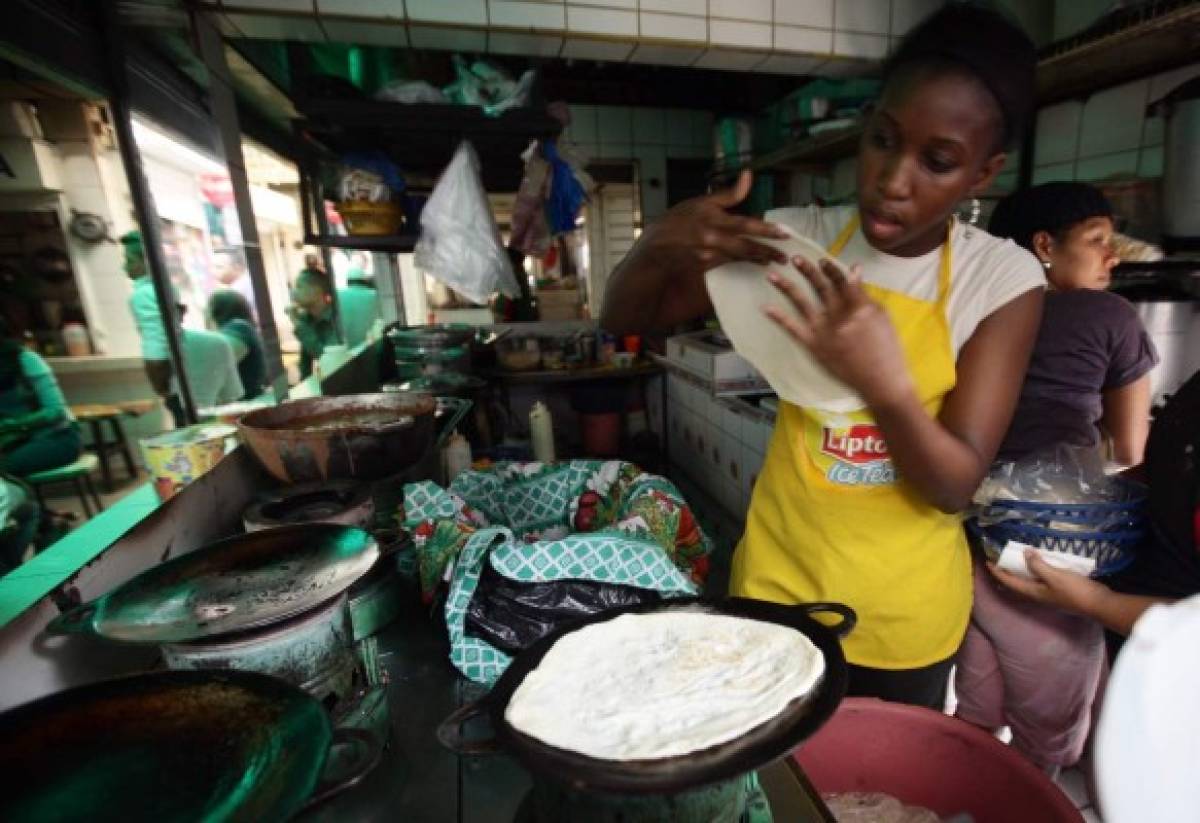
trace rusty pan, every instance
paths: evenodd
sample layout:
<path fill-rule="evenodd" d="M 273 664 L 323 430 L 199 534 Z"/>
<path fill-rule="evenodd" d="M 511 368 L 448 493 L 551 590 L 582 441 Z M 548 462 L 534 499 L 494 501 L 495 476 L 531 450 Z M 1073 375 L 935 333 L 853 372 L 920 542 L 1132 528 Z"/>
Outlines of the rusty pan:
<path fill-rule="evenodd" d="M 314 398 L 292 401 L 246 414 L 236 422 L 243 441 L 267 471 L 282 483 L 293 484 L 342 480 L 375 480 L 396 475 L 413 465 L 449 433 L 470 407 L 469 401 L 433 397 L 427 394 L 398 392 Z"/>

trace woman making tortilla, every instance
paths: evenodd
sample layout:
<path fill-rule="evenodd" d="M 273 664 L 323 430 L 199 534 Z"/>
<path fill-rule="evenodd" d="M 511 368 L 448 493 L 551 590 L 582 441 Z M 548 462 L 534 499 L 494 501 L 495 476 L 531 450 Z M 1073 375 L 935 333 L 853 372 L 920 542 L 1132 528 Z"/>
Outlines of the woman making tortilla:
<path fill-rule="evenodd" d="M 843 643 L 851 668 L 850 693 L 942 708 L 950 665 L 966 630 L 972 600 L 971 565 L 959 515 L 980 483 L 1009 424 L 1039 323 L 1044 280 L 1040 265 L 1027 251 L 956 219 L 955 211 L 987 189 L 1006 161 L 1005 151 L 1022 132 L 1033 101 L 1034 47 L 1025 34 L 1001 15 L 978 7 L 956 4 L 942 8 L 908 35 L 885 67 L 882 95 L 867 123 L 859 154 L 856 206 L 791 208 L 772 211 L 760 220 L 728 213 L 749 192 L 750 176 L 744 172 L 734 189 L 680 203 L 648 228 L 609 281 L 601 324 L 615 333 L 665 328 L 712 312 L 703 272 L 735 260 L 796 265 L 815 288 L 820 307 L 775 275 L 771 281 L 787 295 L 795 312 L 765 312 L 832 374 L 857 392 L 866 405 L 856 412 L 836 415 L 783 403 L 733 563 L 731 593 L 780 602 L 841 601 L 856 609 L 860 622 Z M 772 248 L 753 239 L 782 237 L 780 223 L 818 242 L 852 269 L 847 277 L 828 262 L 788 261 Z M 847 435 L 875 440 L 873 459 L 884 463 L 884 471 L 857 471 L 856 457 L 834 446 Z"/>

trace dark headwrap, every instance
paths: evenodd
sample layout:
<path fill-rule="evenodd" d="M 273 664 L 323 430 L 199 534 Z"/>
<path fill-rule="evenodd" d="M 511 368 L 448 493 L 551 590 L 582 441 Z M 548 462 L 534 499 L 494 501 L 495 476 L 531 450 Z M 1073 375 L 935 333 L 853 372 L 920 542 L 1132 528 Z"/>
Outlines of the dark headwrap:
<path fill-rule="evenodd" d="M 885 66 L 883 74 L 885 81 L 899 68 L 940 61 L 958 65 L 977 78 L 992 94 L 1002 116 L 1001 147 L 1010 147 L 1023 132 L 1034 106 L 1034 86 L 1037 59 L 1034 44 L 1021 28 L 999 12 L 974 4 L 953 1 L 931 15 L 906 35 Z"/>
<path fill-rule="evenodd" d="M 1092 217 L 1112 217 L 1112 206 L 1098 189 L 1085 183 L 1073 182 L 1051 182 L 1011 194 L 998 203 L 989 222 L 988 231 L 998 237 L 1010 239 L 1032 252 L 1032 238 L 1037 233 L 1043 231 L 1059 238 L 1065 230 Z"/>

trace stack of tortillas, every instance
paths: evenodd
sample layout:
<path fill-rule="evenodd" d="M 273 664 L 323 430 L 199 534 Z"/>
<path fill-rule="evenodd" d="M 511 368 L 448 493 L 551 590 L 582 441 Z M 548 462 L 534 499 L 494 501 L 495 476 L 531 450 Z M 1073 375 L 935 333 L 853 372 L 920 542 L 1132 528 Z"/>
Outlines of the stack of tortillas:
<path fill-rule="evenodd" d="M 772 271 L 797 284 L 810 301 L 819 306 L 820 299 L 804 275 L 791 264 L 732 262 L 709 271 L 706 276 L 707 287 L 723 331 L 730 339 L 736 351 L 744 357 L 760 372 L 780 398 L 797 405 L 837 412 L 853 411 L 865 405 L 855 391 L 828 372 L 802 344 L 793 339 L 762 311 L 767 306 L 778 306 L 785 312 L 796 314 L 794 306 L 766 277 Z M 757 242 L 777 248 L 786 254 L 790 261 L 799 255 L 815 263 L 830 256 L 821 246 L 785 227 L 781 227 L 791 235 L 787 239 L 753 238 Z"/>

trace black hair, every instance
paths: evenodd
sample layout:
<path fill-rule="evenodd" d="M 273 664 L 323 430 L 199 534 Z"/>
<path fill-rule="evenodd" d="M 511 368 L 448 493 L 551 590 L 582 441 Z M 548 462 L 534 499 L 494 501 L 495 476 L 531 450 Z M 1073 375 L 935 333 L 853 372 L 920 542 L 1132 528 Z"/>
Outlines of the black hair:
<path fill-rule="evenodd" d="M 310 280 L 327 294 L 332 294 L 332 284 L 329 276 L 325 273 L 316 269 L 310 268 L 306 268 L 301 270 L 298 276 L 297 283 L 306 278 Z"/>
<path fill-rule="evenodd" d="M 998 203 L 988 223 L 988 232 L 1000 238 L 1009 238 L 1028 250 L 1033 251 L 1033 237 L 1039 232 L 1046 232 L 1061 241 L 1072 227 L 1094 217 L 1113 217 L 1112 207 L 1101 191 L 1085 183 L 1064 181 L 1047 183 L 1010 194 Z"/>
<path fill-rule="evenodd" d="M 906 35 L 883 67 L 884 86 L 903 70 L 926 69 L 933 71 L 959 70 L 978 80 L 996 102 L 1000 119 L 996 148 L 1000 150 L 1011 147 L 1023 133 L 1034 106 L 1034 82 L 1037 62 L 1034 44 L 1020 27 L 999 11 L 976 3 L 951 2 L 929 16 Z"/>
<path fill-rule="evenodd" d="M 210 314 L 217 325 L 221 326 L 235 319 L 241 319 L 253 324 L 253 316 L 249 302 L 244 295 L 231 289 L 222 289 L 216 291 L 210 296 L 208 308 Z"/>

